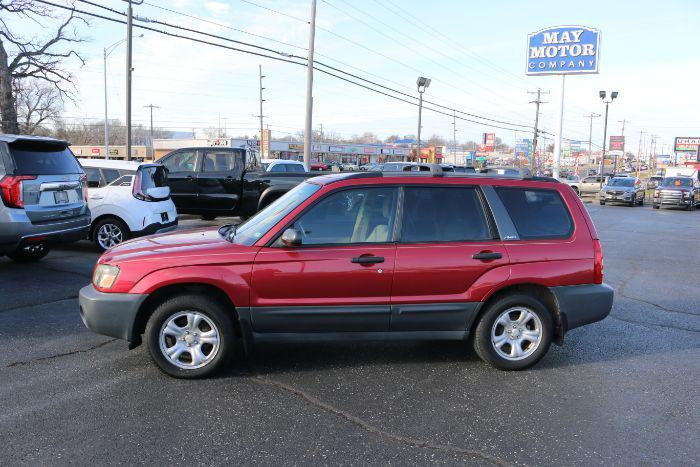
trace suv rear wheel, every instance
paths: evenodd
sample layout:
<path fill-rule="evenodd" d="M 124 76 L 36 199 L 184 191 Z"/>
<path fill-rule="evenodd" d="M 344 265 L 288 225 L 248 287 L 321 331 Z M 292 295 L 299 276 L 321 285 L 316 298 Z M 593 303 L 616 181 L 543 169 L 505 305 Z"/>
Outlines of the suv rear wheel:
<path fill-rule="evenodd" d="M 114 217 L 108 217 L 100 220 L 95 226 L 93 232 L 93 241 L 102 252 L 112 247 L 129 239 L 131 235 L 129 229 L 123 221 Z"/>
<path fill-rule="evenodd" d="M 530 367 L 539 361 L 547 352 L 551 343 L 553 330 L 552 318 L 549 312 L 541 302 L 530 295 L 522 294 L 512 294 L 504 297 L 491 304 L 481 318 L 476 327 L 474 339 L 474 348 L 481 359 L 502 370 L 522 370 Z"/>
<path fill-rule="evenodd" d="M 235 342 L 235 335 L 231 310 L 227 310 L 216 301 L 202 295 L 183 295 L 168 299 L 158 307 L 148 321 L 145 332 L 148 348 L 152 358 L 162 371 L 172 376 L 180 378 L 197 378 L 207 376 L 222 368 L 230 359 L 233 353 Z"/>
<path fill-rule="evenodd" d="M 34 243 L 19 248 L 15 251 L 7 254 L 7 256 L 17 262 L 33 262 L 38 261 L 46 256 L 50 251 L 47 245 L 43 243 Z"/>

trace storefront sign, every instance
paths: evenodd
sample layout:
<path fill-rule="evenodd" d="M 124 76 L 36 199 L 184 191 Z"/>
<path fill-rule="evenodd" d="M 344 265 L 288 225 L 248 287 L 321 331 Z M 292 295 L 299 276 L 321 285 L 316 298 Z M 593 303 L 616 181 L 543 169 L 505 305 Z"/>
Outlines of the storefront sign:
<path fill-rule="evenodd" d="M 295 143 L 289 143 L 289 150 L 292 151 L 302 151 L 304 150 L 304 146 L 303 144 Z"/>
<path fill-rule="evenodd" d="M 329 146 L 329 152 L 341 153 L 344 152 L 344 147 L 340 146 Z"/>
<path fill-rule="evenodd" d="M 700 137 L 675 137 L 674 151 L 679 152 L 697 152 L 700 145 Z"/>
<path fill-rule="evenodd" d="M 624 151 L 625 140 L 625 136 L 610 136 L 609 147 L 610 150 L 619 151 Z"/>

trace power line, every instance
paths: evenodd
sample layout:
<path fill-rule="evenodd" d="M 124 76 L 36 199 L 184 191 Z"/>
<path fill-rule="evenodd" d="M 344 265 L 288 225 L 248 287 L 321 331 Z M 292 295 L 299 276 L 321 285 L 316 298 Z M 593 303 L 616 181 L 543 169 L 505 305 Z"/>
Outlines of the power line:
<path fill-rule="evenodd" d="M 135 24 L 134 26 L 154 32 L 228 49 L 294 64 L 305 66 L 304 64 L 291 59 L 305 60 L 302 57 L 240 41 L 217 35 L 179 26 L 156 20 L 148 21 L 176 29 L 180 29 L 214 38 L 265 50 L 285 56 L 286 58 L 277 57 L 237 48 L 177 34 L 161 30 L 140 24 Z M 318 61 L 314 61 L 320 65 L 395 93 L 417 100 L 415 96 L 402 92 L 332 66 Z M 488 121 L 512 126 L 529 128 L 530 126 L 486 117 L 456 109 L 429 101 L 424 102 L 465 115 Z M 56 4 L 45 0 L 36 0 L 42 3 L 96 17 L 110 21 L 125 24 L 121 20 Z M 318 71 L 389 97 L 395 97 L 347 79 L 342 78 L 335 74 L 319 68 L 313 67 Z M 459 118 L 477 124 L 501 129 L 512 130 L 512 128 L 507 128 L 469 119 L 458 117 Z M 99 7 L 121 15 L 125 14 L 111 8 L 95 4 L 87 0 L 78 0 L 78 1 Z M 426 107 L 426 109 L 449 116 L 449 114 Z M 415 105 L 418 103 L 409 102 L 403 99 L 397 99 Z"/>

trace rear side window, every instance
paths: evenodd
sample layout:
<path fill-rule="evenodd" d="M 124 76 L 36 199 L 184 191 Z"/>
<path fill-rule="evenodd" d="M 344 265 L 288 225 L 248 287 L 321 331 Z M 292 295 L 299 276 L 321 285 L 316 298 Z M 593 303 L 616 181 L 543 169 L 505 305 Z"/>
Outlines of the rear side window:
<path fill-rule="evenodd" d="M 554 190 L 501 187 L 497 187 L 496 191 L 512 220 L 521 239 L 540 239 L 567 238 L 573 233 L 573 223 L 567 208 L 558 192 Z"/>
<path fill-rule="evenodd" d="M 148 166 L 139 168 L 139 172 L 141 173 L 141 188 L 144 192 L 151 188 L 163 187 L 167 185 L 167 177 L 166 172 L 162 166 Z"/>
<path fill-rule="evenodd" d="M 405 243 L 428 242 L 481 241 L 491 239 L 486 216 L 475 188 L 467 187 L 405 187 L 404 192 L 404 203 L 401 236 L 401 241 Z"/>
<path fill-rule="evenodd" d="M 301 173 L 305 172 L 304 166 L 299 164 L 287 164 L 286 166 L 287 172 Z"/>
<path fill-rule="evenodd" d="M 101 177 L 100 172 L 98 168 L 90 167 L 85 167 L 84 170 L 86 174 L 88 183 L 88 187 L 92 188 L 96 188 L 101 186 Z"/>
<path fill-rule="evenodd" d="M 277 173 L 281 172 L 285 172 L 285 165 L 283 164 L 276 164 L 278 165 L 274 165 L 270 170 L 270 172 L 277 172 Z"/>
<path fill-rule="evenodd" d="M 39 144 L 31 142 L 20 142 L 8 144 L 10 154 L 16 166 L 16 174 L 21 175 L 50 175 L 73 174 L 83 173 L 83 170 L 74 156 L 68 148 L 59 145 L 49 144 Z"/>

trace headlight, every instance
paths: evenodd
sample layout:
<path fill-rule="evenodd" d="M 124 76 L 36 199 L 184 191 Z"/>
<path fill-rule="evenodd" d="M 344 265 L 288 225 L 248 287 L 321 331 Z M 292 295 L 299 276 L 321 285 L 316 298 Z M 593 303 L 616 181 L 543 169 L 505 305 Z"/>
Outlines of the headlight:
<path fill-rule="evenodd" d="M 97 288 L 104 289 L 109 289 L 112 287 L 116 280 L 120 271 L 119 267 L 111 265 L 105 264 L 99 264 L 95 270 L 93 277 L 93 283 Z"/>

